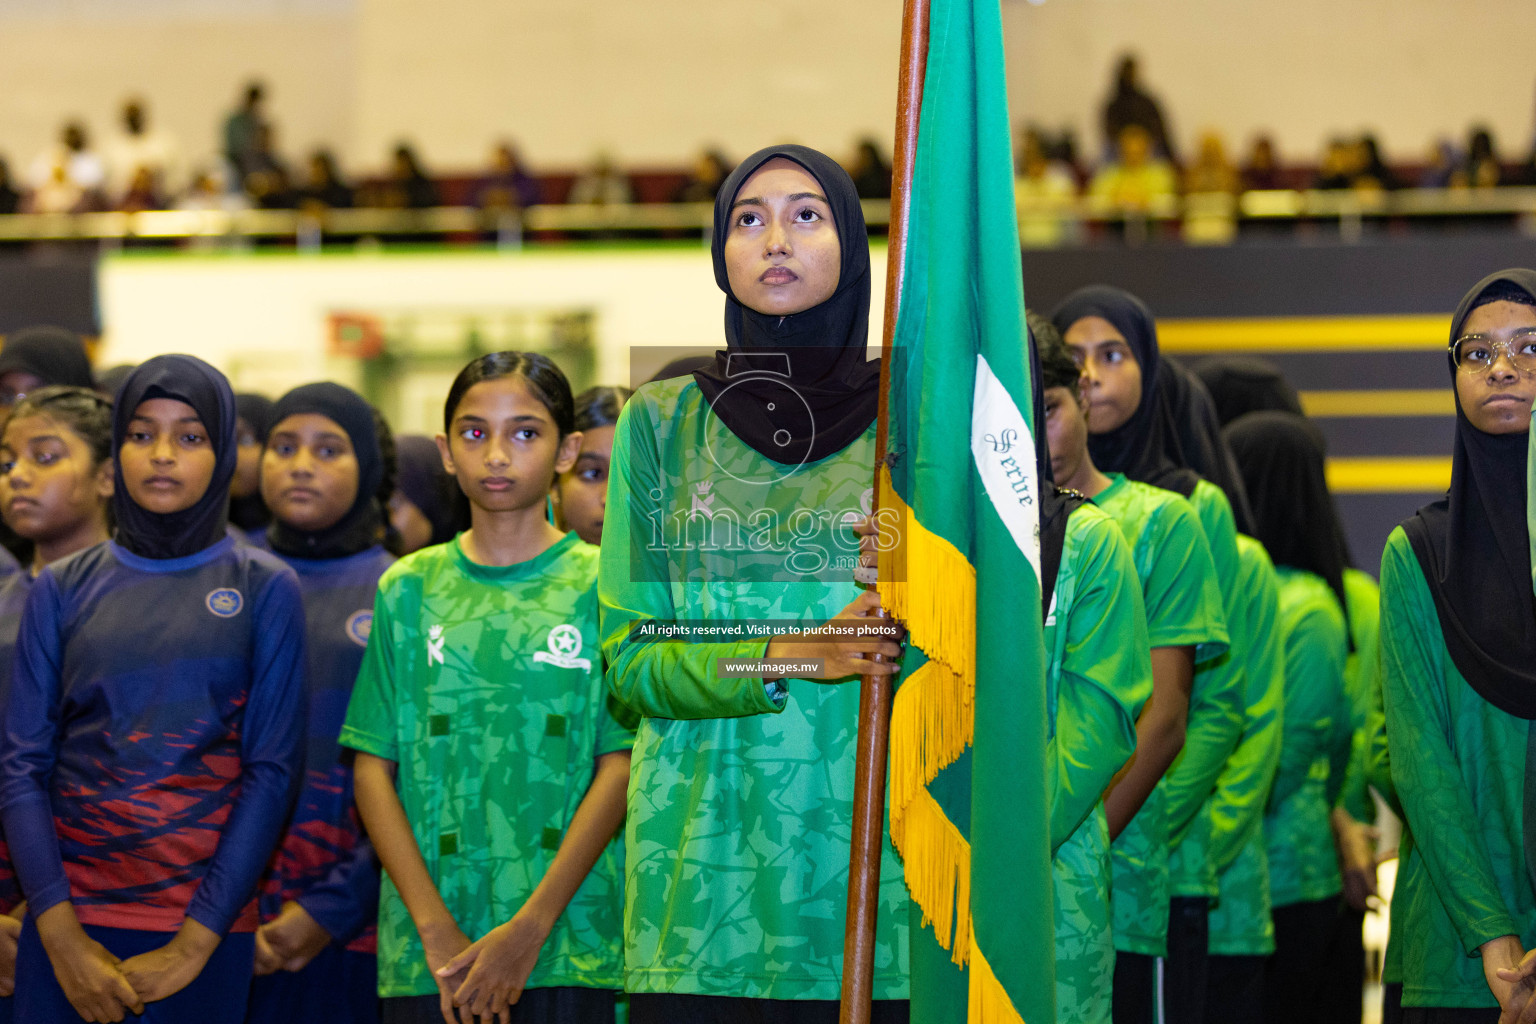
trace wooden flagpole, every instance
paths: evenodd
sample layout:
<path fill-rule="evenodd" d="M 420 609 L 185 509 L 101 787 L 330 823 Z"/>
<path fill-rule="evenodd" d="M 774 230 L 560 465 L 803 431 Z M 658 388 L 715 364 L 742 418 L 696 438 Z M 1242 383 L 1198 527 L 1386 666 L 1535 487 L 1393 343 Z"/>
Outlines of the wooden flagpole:
<path fill-rule="evenodd" d="M 864 676 L 861 687 L 840 1019 L 840 1024 L 870 1024 L 873 968 L 884 822 L 889 729 L 894 683 L 892 676 Z M 912 169 L 917 144 L 928 43 L 929 0 L 904 0 L 896 119 L 892 167 L 893 176 L 884 309 L 874 492 L 877 506 L 881 473 L 887 451 L 891 352 L 905 269 L 905 248 Z"/>

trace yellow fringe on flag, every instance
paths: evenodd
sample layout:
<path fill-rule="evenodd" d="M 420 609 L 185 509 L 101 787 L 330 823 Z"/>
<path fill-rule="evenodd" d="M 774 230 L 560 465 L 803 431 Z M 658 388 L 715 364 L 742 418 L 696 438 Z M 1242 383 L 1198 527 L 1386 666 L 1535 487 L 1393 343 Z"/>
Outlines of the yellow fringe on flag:
<path fill-rule="evenodd" d="M 971 953 L 970 873 L 970 846 L 925 787 L 920 789 L 908 808 L 904 857 L 906 882 L 914 902 L 923 911 L 923 923 L 932 925 L 939 942 L 945 949 L 951 949 L 953 962 L 963 967 Z"/>
<path fill-rule="evenodd" d="M 921 648 L 929 660 L 903 683 L 894 699 L 891 724 L 889 774 L 892 843 L 903 857 L 908 889 L 956 964 L 965 965 L 970 947 L 970 851 L 967 843 L 926 789 L 940 771 L 958 758 L 974 738 L 975 571 L 963 553 L 918 522 L 910 507 L 894 492 L 887 467 L 881 467 L 879 504 L 884 534 L 893 524 L 898 541 L 890 551 L 880 551 L 879 591 L 884 606 L 908 627 L 911 642 Z"/>
<path fill-rule="evenodd" d="M 1023 1019 L 1014 1006 L 1011 999 L 996 977 L 972 936 L 969 981 L 967 1024 L 1024 1024 Z"/>

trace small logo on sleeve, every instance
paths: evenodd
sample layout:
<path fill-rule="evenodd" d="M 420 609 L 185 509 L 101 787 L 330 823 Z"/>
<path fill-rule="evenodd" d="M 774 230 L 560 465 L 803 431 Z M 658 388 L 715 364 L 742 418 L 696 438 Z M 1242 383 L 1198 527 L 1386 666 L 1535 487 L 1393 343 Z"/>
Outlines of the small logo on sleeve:
<path fill-rule="evenodd" d="M 536 652 L 533 656 L 535 661 L 552 664 L 564 668 L 578 668 L 590 671 L 591 663 L 589 659 L 579 657 L 583 644 L 580 630 L 566 623 L 551 628 L 546 641 L 547 651 Z"/>
<path fill-rule="evenodd" d="M 445 664 L 443 649 L 445 641 L 444 632 L 444 627 L 440 625 L 434 625 L 429 628 L 427 643 L 427 665 L 431 666 L 434 662 L 439 665 Z"/>
<path fill-rule="evenodd" d="M 346 620 L 345 631 L 348 637 L 359 646 L 366 647 L 370 636 L 373 617 L 372 609 L 363 609 L 355 612 Z"/>
<path fill-rule="evenodd" d="M 243 597 L 238 590 L 231 588 L 220 588 L 210 591 L 205 599 L 205 604 L 209 611 L 216 616 L 223 618 L 232 618 L 240 612 L 243 606 Z"/>

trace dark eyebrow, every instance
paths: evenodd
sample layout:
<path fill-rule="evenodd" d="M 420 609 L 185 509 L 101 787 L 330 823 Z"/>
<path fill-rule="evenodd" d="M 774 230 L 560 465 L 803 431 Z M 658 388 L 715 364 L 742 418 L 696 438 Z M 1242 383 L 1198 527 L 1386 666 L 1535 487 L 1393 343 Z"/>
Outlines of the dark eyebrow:
<path fill-rule="evenodd" d="M 788 196 L 786 201 L 793 202 L 808 199 L 817 200 L 830 206 L 829 202 L 822 194 L 811 192 L 799 192 Z M 760 197 L 749 197 L 738 200 L 732 204 L 732 210 L 745 205 L 753 205 L 766 206 L 765 201 Z"/>

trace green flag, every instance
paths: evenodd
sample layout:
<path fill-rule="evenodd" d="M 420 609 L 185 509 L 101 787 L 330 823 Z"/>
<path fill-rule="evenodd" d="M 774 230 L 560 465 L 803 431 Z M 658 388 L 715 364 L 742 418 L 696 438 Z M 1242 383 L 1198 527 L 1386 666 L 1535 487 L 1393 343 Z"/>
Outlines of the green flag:
<path fill-rule="evenodd" d="M 1047 737 L 1045 667 L 1039 574 L 1039 500 L 1004 59 L 998 0 L 932 0 L 918 145 L 913 158 L 905 270 L 890 367 L 888 470 L 882 481 L 881 507 L 901 541 L 882 557 L 881 597 L 910 630 L 909 652 L 893 709 L 891 736 L 891 828 L 922 923 L 912 931 L 912 1020 L 930 1023 L 965 1020 L 1050 1024 L 1054 1019 L 1054 950 L 1045 759 Z"/>

